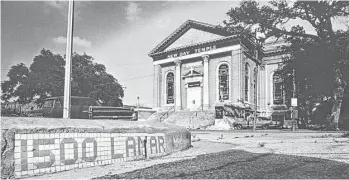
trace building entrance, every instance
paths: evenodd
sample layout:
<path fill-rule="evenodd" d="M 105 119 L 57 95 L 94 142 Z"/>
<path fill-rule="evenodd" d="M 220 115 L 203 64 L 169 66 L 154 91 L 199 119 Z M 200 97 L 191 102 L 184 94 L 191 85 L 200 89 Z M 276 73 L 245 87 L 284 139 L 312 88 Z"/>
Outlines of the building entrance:
<path fill-rule="evenodd" d="M 188 84 L 187 95 L 187 108 L 192 111 L 197 110 L 202 104 L 202 89 L 200 85 L 200 82 L 199 82 L 195 84 Z"/>

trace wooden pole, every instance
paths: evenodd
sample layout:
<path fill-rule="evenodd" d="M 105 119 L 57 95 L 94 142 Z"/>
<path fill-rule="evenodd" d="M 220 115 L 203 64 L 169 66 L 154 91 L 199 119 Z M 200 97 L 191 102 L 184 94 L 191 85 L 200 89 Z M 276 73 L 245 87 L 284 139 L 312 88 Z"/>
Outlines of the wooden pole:
<path fill-rule="evenodd" d="M 253 127 L 253 131 L 256 131 L 256 127 L 257 113 L 257 90 L 258 74 L 258 63 L 256 63 L 256 66 L 254 74 L 255 81 L 254 96 L 254 114 Z M 258 61 L 258 48 L 256 54 L 256 58 Z"/>
<path fill-rule="evenodd" d="M 256 42 L 255 55 L 256 59 L 257 63 L 256 61 L 256 66 L 254 74 L 255 81 L 254 96 L 254 112 L 253 127 L 253 131 L 256 131 L 256 127 L 257 113 L 257 90 L 258 74 L 258 65 L 259 67 L 258 53 L 259 45 L 257 39 L 257 32 L 255 31 Z"/>
<path fill-rule="evenodd" d="M 72 57 L 73 37 L 73 28 L 74 8 L 74 2 L 73 0 L 69 0 L 68 18 L 67 33 L 67 37 L 66 56 L 65 77 L 64 94 L 64 99 L 63 118 L 66 119 L 70 119 L 71 115 L 71 88 L 71 81 L 72 63 L 71 59 Z"/>

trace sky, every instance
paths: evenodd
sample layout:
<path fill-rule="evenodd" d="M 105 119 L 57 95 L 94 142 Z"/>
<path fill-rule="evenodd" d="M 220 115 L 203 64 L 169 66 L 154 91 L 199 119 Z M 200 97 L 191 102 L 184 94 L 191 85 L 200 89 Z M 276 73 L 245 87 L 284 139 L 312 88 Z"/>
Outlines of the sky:
<path fill-rule="evenodd" d="M 125 89 L 124 104 L 132 105 L 136 103 L 137 97 L 141 98 L 139 103 L 151 106 L 153 93 L 153 69 L 152 60 L 147 54 L 158 44 L 183 23 L 189 19 L 217 25 L 222 23 L 227 18 L 226 13 L 230 8 L 237 5 L 239 1 L 142 1 L 138 2 L 126 1 L 75 1 L 74 18 L 74 39 L 73 52 L 85 53 L 94 57 L 96 63 L 104 64 L 108 73 L 113 75 Z M 67 1 L 1 1 L 1 81 L 7 80 L 6 75 L 11 66 L 22 63 L 29 67 L 34 57 L 44 48 L 61 55 L 65 55 L 68 6 Z"/>
<path fill-rule="evenodd" d="M 183 23 L 189 19 L 220 25 L 226 18 L 226 11 L 237 2 L 225 1 L 220 2 L 204 1 L 173 2 L 169 1 L 142 1 L 138 2 L 112 1 L 99 2 L 95 1 L 75 1 L 74 18 L 74 39 L 73 52 L 85 53 L 94 57 L 95 62 L 105 64 L 107 72 L 113 75 L 125 89 L 124 104 L 135 104 L 138 96 L 141 104 L 152 105 L 153 87 L 152 75 L 153 71 L 152 59 L 147 54 L 159 43 Z M 29 67 L 34 57 L 44 48 L 61 55 L 65 54 L 66 42 L 67 21 L 68 3 L 63 1 L 21 1 L 17 2 L 1 1 L 1 8 L 1 80 L 7 80 L 6 74 L 12 66 L 22 62 Z"/>

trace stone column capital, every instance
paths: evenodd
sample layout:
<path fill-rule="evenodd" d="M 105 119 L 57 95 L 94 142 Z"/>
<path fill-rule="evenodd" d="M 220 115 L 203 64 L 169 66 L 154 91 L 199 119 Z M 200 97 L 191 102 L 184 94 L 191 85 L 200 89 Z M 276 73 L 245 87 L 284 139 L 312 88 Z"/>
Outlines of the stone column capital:
<path fill-rule="evenodd" d="M 182 64 L 181 60 L 176 60 L 174 61 L 175 65 L 176 66 L 180 66 Z"/>
<path fill-rule="evenodd" d="M 209 60 L 209 55 L 204 55 L 200 56 L 202 57 L 204 62 L 208 62 Z"/>

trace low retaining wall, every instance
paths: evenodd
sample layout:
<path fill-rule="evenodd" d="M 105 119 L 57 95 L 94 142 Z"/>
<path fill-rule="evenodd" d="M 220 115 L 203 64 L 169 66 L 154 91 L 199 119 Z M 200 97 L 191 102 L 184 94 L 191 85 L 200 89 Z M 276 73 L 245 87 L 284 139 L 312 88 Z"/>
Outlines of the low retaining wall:
<path fill-rule="evenodd" d="M 145 120 L 150 117 L 150 116 L 156 112 L 155 110 L 151 109 L 147 109 L 135 108 L 134 110 L 138 112 L 138 119 Z"/>
<path fill-rule="evenodd" d="M 1 142 L 1 178 L 17 178 L 26 177 L 69 170 L 77 168 L 84 168 L 94 166 L 110 164 L 125 161 L 131 161 L 149 158 L 154 158 L 164 156 L 168 154 L 191 147 L 190 132 L 183 128 L 177 126 L 143 122 L 104 120 L 79 120 L 75 119 L 71 120 L 39 118 L 10 118 L 2 117 Z"/>

